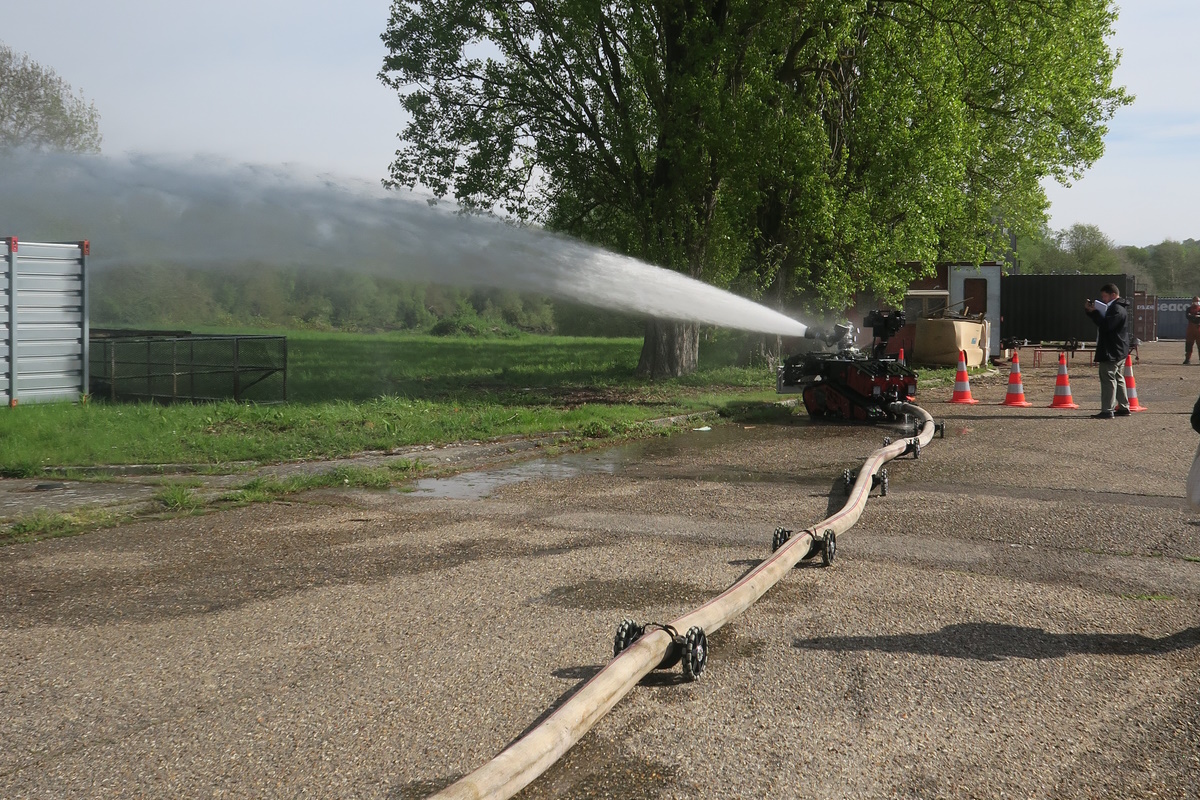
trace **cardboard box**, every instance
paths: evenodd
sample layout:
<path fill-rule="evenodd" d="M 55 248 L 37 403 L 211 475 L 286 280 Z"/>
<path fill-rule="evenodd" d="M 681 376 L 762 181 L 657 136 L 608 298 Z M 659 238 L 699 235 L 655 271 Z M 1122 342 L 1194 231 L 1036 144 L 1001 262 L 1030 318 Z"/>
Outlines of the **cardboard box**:
<path fill-rule="evenodd" d="M 967 367 L 979 367 L 988 360 L 989 337 L 989 326 L 987 320 L 933 319 L 921 319 L 916 321 L 916 328 L 912 359 L 913 364 L 932 366 L 957 366 L 960 352 L 965 352 Z"/>

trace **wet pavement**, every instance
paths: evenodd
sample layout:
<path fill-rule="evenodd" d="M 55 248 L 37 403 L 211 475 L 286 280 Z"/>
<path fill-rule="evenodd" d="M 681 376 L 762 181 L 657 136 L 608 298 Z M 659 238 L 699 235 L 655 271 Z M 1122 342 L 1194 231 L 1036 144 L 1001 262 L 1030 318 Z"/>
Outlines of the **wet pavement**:
<path fill-rule="evenodd" d="M 608 450 L 541 458 L 537 447 L 508 443 L 447 449 L 447 475 L 414 491 L 318 490 L 280 502 L 169 520 L 148 519 L 90 534 L 0 549 L 0 797 L 424 797 L 486 762 L 608 663 L 620 620 L 669 621 L 721 592 L 768 554 L 773 529 L 811 525 L 845 501 L 840 478 L 882 443 L 882 429 L 812 424 L 801 413 L 791 425 L 721 426 Z M 1186 419 L 1200 390 L 1200 367 L 1181 367 L 1181 345 L 1143 345 L 1136 381 L 1147 411 L 1121 420 L 1092 420 L 1099 394 L 1093 369 L 1071 365 L 1077 411 L 1051 410 L 1057 364 L 1023 368 L 1028 408 L 1003 408 L 1007 373 L 971 381 L 978 406 L 950 405 L 933 392 L 918 401 L 948 427 L 920 456 L 891 461 L 889 496 L 874 494 L 828 569 L 806 561 L 731 624 L 712 635 L 709 668 L 696 683 L 682 683 L 678 670 L 653 672 L 521 797 L 1094 798 L 1200 798 L 1200 516 L 1183 501 L 1183 480 L 1199 440 Z M 27 488 L 34 501 L 64 490 Z"/>

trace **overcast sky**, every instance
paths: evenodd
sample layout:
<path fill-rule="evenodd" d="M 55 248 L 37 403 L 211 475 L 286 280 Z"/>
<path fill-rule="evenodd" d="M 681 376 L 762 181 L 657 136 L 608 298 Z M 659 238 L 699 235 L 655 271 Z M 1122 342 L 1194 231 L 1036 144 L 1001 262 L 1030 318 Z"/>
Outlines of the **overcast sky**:
<path fill-rule="evenodd" d="M 100 110 L 104 153 L 214 155 L 240 162 L 294 165 L 307 173 L 378 182 L 386 173 L 404 119 L 396 97 L 376 79 L 383 57 L 382 33 L 389 13 L 390 0 L 211 0 L 188 4 L 157 0 L 0 0 L 0 41 L 53 69 Z M 1052 227 L 1059 230 L 1077 222 L 1098 225 L 1115 243 L 1142 245 L 1200 237 L 1200 51 L 1191 39 L 1200 28 L 1200 3 L 1195 0 L 1125 0 L 1114 42 L 1124 53 L 1117 80 L 1138 96 L 1134 105 L 1121 110 L 1110 126 L 1106 155 L 1073 187 L 1048 186 Z"/>

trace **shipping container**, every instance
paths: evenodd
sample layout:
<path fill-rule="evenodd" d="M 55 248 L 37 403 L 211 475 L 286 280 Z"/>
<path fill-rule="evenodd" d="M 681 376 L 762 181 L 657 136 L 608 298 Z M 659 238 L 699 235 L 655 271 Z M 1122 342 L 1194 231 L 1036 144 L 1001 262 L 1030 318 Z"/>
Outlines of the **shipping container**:
<path fill-rule="evenodd" d="M 3 237 L 0 243 L 0 399 L 11 407 L 20 402 L 79 400 L 87 393 L 88 369 L 87 259 L 89 251 L 88 242 L 58 243 L 24 242 L 15 237 Z"/>
<path fill-rule="evenodd" d="M 1084 311 L 1085 299 L 1098 299 L 1100 288 L 1109 282 L 1116 285 L 1122 297 L 1132 300 L 1135 283 L 1133 276 L 1108 274 L 1074 275 L 1007 275 L 1001 281 L 1001 339 L 1008 342 L 1025 340 L 1031 342 L 1069 342 L 1088 343 L 1096 341 L 1096 325 Z"/>
<path fill-rule="evenodd" d="M 1186 312 L 1192 301 L 1192 296 L 1185 297 L 1161 297 L 1157 298 L 1158 335 L 1160 339 L 1177 340 L 1185 340 L 1187 327 Z"/>
<path fill-rule="evenodd" d="M 1133 309 L 1135 317 L 1134 334 L 1139 342 L 1153 342 L 1158 340 L 1159 336 L 1157 326 L 1157 297 L 1140 291 L 1134 291 Z"/>

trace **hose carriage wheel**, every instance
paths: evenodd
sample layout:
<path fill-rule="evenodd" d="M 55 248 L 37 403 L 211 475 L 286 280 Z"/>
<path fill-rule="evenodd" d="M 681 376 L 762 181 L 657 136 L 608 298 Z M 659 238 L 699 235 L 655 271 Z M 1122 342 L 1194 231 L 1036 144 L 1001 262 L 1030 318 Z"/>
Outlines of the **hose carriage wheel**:
<path fill-rule="evenodd" d="M 648 629 L 657 628 L 666 632 L 671 638 L 671 642 L 656 669 L 668 669 L 681 662 L 684 680 L 695 681 L 706 668 L 708 652 L 707 639 L 704 629 L 698 626 L 691 627 L 684 636 L 670 625 L 655 623 L 641 625 L 630 619 L 625 619 L 619 624 L 614 640 L 614 659 L 643 636 Z"/>
<path fill-rule="evenodd" d="M 792 531 L 781 527 L 777 527 L 773 535 L 771 548 L 772 552 L 776 551 L 790 540 Z"/>
<path fill-rule="evenodd" d="M 703 628 L 694 625 L 687 632 L 683 641 L 681 658 L 683 678 L 688 681 L 696 681 L 706 668 L 708 651 L 706 635 Z"/>
<path fill-rule="evenodd" d="M 836 534 L 833 529 L 827 529 L 823 535 L 821 541 L 821 552 L 823 565 L 827 567 L 831 565 L 834 560 L 836 553 Z"/>
<path fill-rule="evenodd" d="M 613 653 L 614 658 L 618 656 L 626 649 L 640 638 L 645 633 L 645 626 L 638 625 L 634 620 L 626 619 L 619 624 L 614 638 Z"/>
<path fill-rule="evenodd" d="M 872 477 L 872 488 L 880 487 L 880 496 L 887 496 L 889 488 L 889 481 L 887 469 L 883 467 L 877 474 Z"/>

